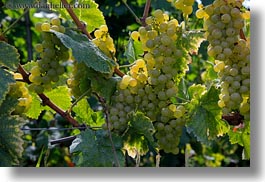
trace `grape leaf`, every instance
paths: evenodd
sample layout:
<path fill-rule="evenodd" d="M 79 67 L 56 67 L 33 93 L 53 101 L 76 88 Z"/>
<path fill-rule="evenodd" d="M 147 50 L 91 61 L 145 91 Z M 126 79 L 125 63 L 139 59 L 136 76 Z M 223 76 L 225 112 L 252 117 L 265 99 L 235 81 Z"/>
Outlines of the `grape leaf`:
<path fill-rule="evenodd" d="M 130 116 L 130 120 L 129 127 L 124 137 L 126 142 L 124 147 L 127 151 L 129 155 L 130 156 L 134 158 L 135 158 L 137 154 L 144 155 L 149 151 L 149 143 L 153 148 L 157 147 L 157 145 L 154 141 L 153 135 L 155 131 L 154 127 L 151 120 L 142 113 L 140 112 L 136 112 L 138 113 L 133 114 Z"/>
<path fill-rule="evenodd" d="M 245 121 L 244 124 L 244 128 L 242 129 L 238 129 L 236 132 L 231 129 L 228 133 L 229 137 L 229 140 L 231 144 L 238 144 L 244 147 L 243 156 L 244 159 L 249 159 L 250 157 L 250 123 L 249 121 Z"/>
<path fill-rule="evenodd" d="M 78 33 L 71 30 L 70 30 L 63 34 L 59 32 L 53 31 L 52 31 L 61 41 L 66 47 L 72 50 L 73 57 L 74 57 L 76 61 L 80 62 L 84 62 L 88 67 L 93 69 L 96 71 L 103 73 L 112 73 L 115 65 L 115 62 L 109 58 L 92 42 L 84 35 Z"/>
<path fill-rule="evenodd" d="M 139 41 L 135 41 L 130 38 L 127 45 L 126 45 L 125 49 L 124 56 L 126 56 L 128 62 L 133 63 L 137 58 L 138 60 L 139 55 L 142 55 L 143 54 L 142 43 Z"/>
<path fill-rule="evenodd" d="M 41 104 L 41 100 L 36 93 L 30 93 L 32 97 L 31 107 L 29 109 L 25 114 L 27 117 L 34 119 L 38 119 L 39 116 L 42 111 L 43 109 L 44 111 L 44 108 Z"/>
<path fill-rule="evenodd" d="M 183 99 L 188 100 L 189 98 L 187 87 L 187 84 L 185 79 L 183 78 L 182 77 L 178 86 L 178 91 L 179 89 L 178 93 L 178 97 Z"/>
<path fill-rule="evenodd" d="M 45 93 L 48 98 L 54 103 L 61 108 L 61 109 L 66 110 L 71 106 L 71 100 L 69 92 L 68 87 L 64 86 L 60 86 L 50 91 Z M 52 112 L 56 112 L 47 106 L 43 106 L 42 103 L 41 99 L 35 93 L 31 93 L 32 97 L 32 101 L 30 109 L 25 113 L 27 117 L 34 119 L 37 119 L 40 114 L 43 110 L 48 110 Z"/>
<path fill-rule="evenodd" d="M 1 84 L 0 91 L 0 106 L 1 104 L 5 98 L 5 97 L 8 92 L 9 88 L 9 84 L 13 83 L 16 81 L 13 78 L 13 76 L 11 74 L 0 68 L 0 86 Z"/>
<path fill-rule="evenodd" d="M 84 167 L 111 167 L 115 165 L 116 163 L 113 151 L 112 150 L 112 146 L 107 131 L 101 130 L 93 131 L 89 129 L 83 132 L 75 139 L 70 147 L 70 153 L 72 153 L 73 161 L 77 166 Z M 116 135 L 112 134 L 112 138 L 117 156 L 120 165 L 123 166 L 125 165 L 125 159 L 123 154 L 121 150 L 123 145 L 121 137 L 120 137 Z"/>
<path fill-rule="evenodd" d="M 77 105 L 73 107 L 73 110 L 75 113 L 77 120 L 81 122 L 79 123 L 84 123 L 91 127 L 101 127 L 104 122 L 105 124 L 105 120 L 101 111 L 95 112 L 90 107 L 86 98 L 82 98 L 77 104 Z"/>
<path fill-rule="evenodd" d="M 14 109 L 17 104 L 17 100 L 10 97 L 7 97 L 4 101 L 0 106 L 0 166 L 3 167 L 8 167 L 15 166 L 19 165 L 19 161 L 22 156 L 23 150 L 23 139 L 20 137 L 24 134 L 23 133 L 20 129 L 21 126 L 26 123 L 22 118 L 16 115 L 11 115 L 11 113 Z"/>
<path fill-rule="evenodd" d="M 4 66 L 7 67 L 13 71 L 16 71 L 19 63 L 19 54 L 17 50 L 14 46 L 8 44 L 8 43 L 1 41 L 0 42 L 0 66 Z"/>
<path fill-rule="evenodd" d="M 73 1 L 73 3 L 69 3 L 72 5 L 72 9 L 79 19 L 81 21 L 86 23 L 86 27 L 88 32 L 91 32 L 98 28 L 102 25 L 105 25 L 106 23 L 102 12 L 99 10 L 98 5 L 95 1 L 91 0 L 80 0 L 78 1 Z M 70 15 L 68 13 L 66 9 L 67 8 L 57 8 L 53 10 L 55 10 L 61 13 L 62 16 L 66 19 L 72 19 Z M 50 0 L 47 2 L 54 4 L 59 4 L 62 2 L 59 0 Z"/>
<path fill-rule="evenodd" d="M 69 91 L 69 88 L 66 86 L 60 86 L 48 92 L 45 92 L 46 96 L 50 98 L 51 101 L 61 108 L 61 109 L 66 110 L 71 106 L 71 99 Z M 46 106 L 45 105 L 45 109 L 53 111 L 50 107 Z"/>
<path fill-rule="evenodd" d="M 128 43 L 125 48 L 124 56 L 126 56 L 127 60 L 131 63 L 135 61 L 136 59 L 135 51 L 134 46 L 133 40 L 131 39 L 129 39 Z"/>
<path fill-rule="evenodd" d="M 100 73 L 93 70 L 88 70 L 88 75 L 87 73 L 89 80 L 90 78 L 92 90 L 98 92 L 100 96 L 104 97 L 108 104 L 110 102 L 111 98 L 115 92 L 117 83 L 120 78 L 112 77 L 107 79 L 105 75 Z"/>
<path fill-rule="evenodd" d="M 183 33 L 182 40 L 182 46 L 192 54 L 197 54 L 201 43 L 205 40 L 204 36 L 204 32 L 196 30 L 192 30 L 194 31 L 187 31 Z"/>
<path fill-rule="evenodd" d="M 14 9 L 29 8 L 33 8 L 30 6 L 34 4 L 33 3 L 37 0 L 7 0 L 6 4 L 5 2 L 5 7 L 6 7 L 10 9 Z"/>
<path fill-rule="evenodd" d="M 219 91 L 213 86 L 211 86 L 209 90 L 207 92 L 203 91 L 202 86 L 197 87 L 201 89 L 196 91 L 192 89 L 192 92 L 189 90 L 192 94 L 193 95 L 193 99 L 191 101 L 188 105 L 189 111 L 191 113 L 187 125 L 187 131 L 194 134 L 198 141 L 203 142 L 201 143 L 209 144 L 212 139 L 216 138 L 216 136 L 221 136 L 228 132 L 229 131 L 229 127 L 227 123 L 221 120 L 221 107 L 220 109 L 217 103 L 219 99 L 218 94 L 219 96 Z M 197 94 L 199 93 L 203 94 L 201 95 Z"/>

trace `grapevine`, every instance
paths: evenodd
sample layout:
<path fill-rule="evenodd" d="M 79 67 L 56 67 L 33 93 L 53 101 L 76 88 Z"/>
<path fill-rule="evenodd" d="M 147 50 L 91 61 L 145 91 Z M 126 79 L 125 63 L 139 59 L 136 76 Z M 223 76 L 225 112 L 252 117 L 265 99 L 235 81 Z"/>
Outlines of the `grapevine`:
<path fill-rule="evenodd" d="M 0 147 L 0 166 L 19 166 L 23 165 L 84 167 L 169 166 L 248 166 L 250 156 L 250 12 L 244 0 L 211 0 L 207 2 L 194 0 L 162 0 L 158 5 L 150 0 L 133 2 L 126 1 L 118 2 L 113 6 L 108 4 L 108 1 L 98 3 L 92 0 L 74 1 L 60 0 L 62 7 L 49 6 L 49 12 L 36 8 L 26 8 L 23 13 L 11 11 L 21 6 L 17 2 L 5 0 L 4 9 L 0 11 L 4 18 L 0 22 Z M 48 0 L 42 4 L 55 5 L 54 0 Z M 130 18 L 122 18 L 128 12 L 132 14 Z M 239 152 L 243 155 L 235 158 Z M 18 36 L 23 32 L 23 39 Z M 22 2 L 28 5 L 32 2 Z M 130 11 L 123 11 L 125 7 Z"/>

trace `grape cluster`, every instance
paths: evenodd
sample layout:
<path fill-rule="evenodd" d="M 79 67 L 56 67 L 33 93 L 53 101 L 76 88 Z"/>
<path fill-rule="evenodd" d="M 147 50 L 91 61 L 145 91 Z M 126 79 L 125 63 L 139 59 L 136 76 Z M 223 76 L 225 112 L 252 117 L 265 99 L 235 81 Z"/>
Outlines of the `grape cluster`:
<path fill-rule="evenodd" d="M 32 96 L 29 93 L 28 88 L 27 88 L 25 83 L 17 81 L 18 82 L 10 84 L 10 86 L 9 95 L 13 98 L 18 99 L 18 103 L 16 106 L 14 112 L 13 110 L 13 114 L 20 114 L 24 113 L 28 111 L 31 105 L 32 100 Z M 21 74 L 17 73 L 15 73 L 14 76 L 15 79 L 23 79 Z"/>
<path fill-rule="evenodd" d="M 147 17 L 146 22 L 147 26 L 141 27 L 136 31 L 132 32 L 131 36 L 133 40 L 140 40 L 142 44 L 142 47 L 145 52 L 143 58 L 136 60 L 134 65 L 130 69 L 128 74 L 124 76 L 120 82 L 119 82 L 117 91 L 113 98 L 113 103 L 110 109 L 110 118 L 111 128 L 117 131 L 121 132 L 126 129 L 128 120 L 128 113 L 136 111 L 141 111 L 152 120 L 157 131 L 155 135 L 161 148 L 166 152 L 171 152 L 175 154 L 179 152 L 178 146 L 180 137 L 182 132 L 182 128 L 185 123 L 184 117 L 183 117 L 186 111 L 182 105 L 177 106 L 171 102 L 171 98 L 176 96 L 178 91 L 177 85 L 180 79 L 184 74 L 187 69 L 187 62 L 183 57 L 187 53 L 176 45 L 176 41 L 181 38 L 181 29 L 176 19 L 169 20 L 168 15 L 159 10 L 155 10 L 153 16 Z"/>
<path fill-rule="evenodd" d="M 239 112 L 243 115 L 245 120 L 249 120 L 250 105 L 250 47 L 249 42 L 240 36 L 245 25 L 245 19 L 249 19 L 249 12 L 243 12 L 242 1 L 216 0 L 212 4 L 200 9 L 196 12 L 196 16 L 205 20 L 204 26 L 206 30 L 206 37 L 210 44 L 208 48 L 208 55 L 216 59 L 214 69 L 218 74 L 221 81 L 221 93 L 219 96 L 220 99 L 218 103 L 219 107 L 221 107 L 224 115 L 226 115 L 232 112 Z"/>
<path fill-rule="evenodd" d="M 192 14 L 193 10 L 193 5 L 195 1 L 196 0 L 176 0 L 174 3 L 175 8 L 181 10 L 183 12 L 184 16 Z M 173 0 L 168 0 L 168 2 L 173 2 Z"/>
<path fill-rule="evenodd" d="M 109 34 L 107 25 L 101 25 L 94 33 L 95 38 L 92 41 L 104 54 L 111 58 L 115 58 L 114 57 L 116 50 L 114 45 L 113 40 Z"/>
<path fill-rule="evenodd" d="M 58 31 L 62 33 L 66 30 L 60 23 L 60 19 L 56 18 L 52 18 L 50 23 L 44 22 L 46 23 L 36 23 L 36 30 L 40 31 L 42 36 L 43 40 L 41 44 L 36 44 L 35 47 L 36 51 L 40 54 L 40 58 L 37 62 L 37 65 L 30 70 L 30 74 L 29 79 L 32 83 L 29 88 L 33 90 L 38 94 L 44 92 L 45 89 L 51 89 L 51 84 L 58 81 L 60 76 L 66 71 L 62 63 L 68 60 L 69 56 L 68 48 L 66 48 L 56 36 L 49 31 L 51 30 Z"/>

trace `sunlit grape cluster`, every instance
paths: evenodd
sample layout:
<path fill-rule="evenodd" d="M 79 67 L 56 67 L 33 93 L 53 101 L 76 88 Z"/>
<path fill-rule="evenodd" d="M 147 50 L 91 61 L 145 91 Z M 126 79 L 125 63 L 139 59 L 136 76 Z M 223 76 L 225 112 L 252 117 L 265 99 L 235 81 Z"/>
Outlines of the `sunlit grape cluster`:
<path fill-rule="evenodd" d="M 114 45 L 113 40 L 109 34 L 107 25 L 102 25 L 98 28 L 100 29 L 95 30 L 94 34 L 95 38 L 92 41 L 104 54 L 111 58 L 115 58 L 114 57 L 116 50 Z"/>
<path fill-rule="evenodd" d="M 68 50 L 54 34 L 50 32 L 51 30 L 56 31 L 63 33 L 65 32 L 65 28 L 61 24 L 59 18 L 53 18 L 49 24 L 48 22 L 42 23 L 37 23 L 35 27 L 37 31 L 40 31 L 42 36 L 43 40 L 41 44 L 35 44 L 35 48 L 40 57 L 37 61 L 37 65 L 30 70 L 30 74 L 29 79 L 32 83 L 29 88 L 33 90 L 37 93 L 42 93 L 46 89 L 50 89 L 52 83 L 59 81 L 59 76 L 63 74 L 65 71 L 63 64 L 63 62 L 67 61 L 69 57 L 69 53 Z"/>
<path fill-rule="evenodd" d="M 134 41 L 140 40 L 142 44 L 142 47 L 145 52 L 143 58 L 136 60 L 134 65 L 130 68 L 129 73 L 122 78 L 118 85 L 118 90 L 113 98 L 113 104 L 110 110 L 110 122 L 113 129 L 121 132 L 126 129 L 128 120 L 128 113 L 138 110 L 142 112 L 153 121 L 157 132 L 155 136 L 161 149 L 164 149 L 165 152 L 171 152 L 175 154 L 179 152 L 178 146 L 180 137 L 182 132 L 182 128 L 185 123 L 183 117 L 186 111 L 184 106 L 180 105 L 176 105 L 171 102 L 171 97 L 176 97 L 178 90 L 177 85 L 187 69 L 187 62 L 184 58 L 185 51 L 180 48 L 176 45 L 177 40 L 181 39 L 181 29 L 176 19 L 169 20 L 168 15 L 159 10 L 155 10 L 152 16 L 146 18 L 146 27 L 141 27 L 136 31 L 132 32 L 131 36 Z"/>
<path fill-rule="evenodd" d="M 193 5 L 195 1 L 196 0 L 166 0 L 169 2 L 173 3 L 176 9 L 178 9 L 182 11 L 184 15 L 184 16 L 192 14 L 193 10 Z"/>
<path fill-rule="evenodd" d="M 216 59 L 214 69 L 218 74 L 221 81 L 221 93 L 219 96 L 220 99 L 218 105 L 222 108 L 224 116 L 232 112 L 239 112 L 243 115 L 245 120 L 249 120 L 250 105 L 250 46 L 249 42 L 242 37 L 243 29 L 245 25 L 245 19 L 249 19 L 250 14 L 242 6 L 242 0 L 235 1 L 229 0 L 215 0 L 212 4 L 200 9 L 196 12 L 196 16 L 205 20 L 204 26 L 206 30 L 206 37 L 210 44 L 208 48 L 208 55 Z"/>
<path fill-rule="evenodd" d="M 16 106 L 14 112 L 13 110 L 13 114 L 20 114 L 24 113 L 28 111 L 31 105 L 32 101 L 32 97 L 29 93 L 27 86 L 26 88 L 26 83 L 18 81 L 17 82 L 10 84 L 10 86 L 9 95 L 13 98 L 18 99 L 18 103 Z M 21 79 L 22 81 L 22 75 L 18 73 L 15 73 L 14 75 L 14 79 Z"/>

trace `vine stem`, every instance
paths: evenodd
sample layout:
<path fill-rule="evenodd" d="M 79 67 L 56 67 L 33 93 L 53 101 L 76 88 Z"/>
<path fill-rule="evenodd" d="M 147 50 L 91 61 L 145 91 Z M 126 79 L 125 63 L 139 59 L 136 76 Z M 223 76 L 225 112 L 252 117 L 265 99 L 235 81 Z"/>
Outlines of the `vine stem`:
<path fill-rule="evenodd" d="M 33 59 L 32 42 L 32 35 L 30 27 L 31 23 L 29 11 L 28 9 L 23 10 L 27 12 L 25 13 L 26 31 L 26 41 L 27 47 L 28 57 L 28 61 L 31 61 Z"/>
<path fill-rule="evenodd" d="M 16 25 L 20 19 L 24 17 L 29 11 L 29 9 L 26 9 L 23 14 L 18 17 L 5 31 L 4 30 L 2 34 L 4 35 Z"/>
<path fill-rule="evenodd" d="M 87 92 L 88 94 L 90 90 L 88 90 L 85 92 L 77 99 L 75 101 L 68 110 L 68 111 L 66 112 L 71 113 L 74 106 L 82 99 L 87 95 Z"/>
<path fill-rule="evenodd" d="M 151 0 L 147 0 L 145 6 L 142 18 L 141 19 L 142 25 L 145 26 L 146 26 L 146 25 L 145 21 L 148 16 L 151 5 Z"/>
<path fill-rule="evenodd" d="M 141 20 L 138 18 L 138 17 L 130 7 L 127 3 L 127 1 L 126 0 L 122 0 L 122 1 L 127 8 L 133 16 L 134 16 L 137 23 L 142 24 Z"/>
<path fill-rule="evenodd" d="M 69 4 L 66 0 L 61 0 L 62 3 L 68 12 L 71 17 L 74 21 L 77 26 L 88 38 L 88 39 L 92 40 L 94 38 L 89 34 L 91 33 L 87 32 L 86 27 L 79 19 L 76 15 L 73 10 Z M 114 69 L 114 74 L 115 72 L 118 76 L 123 77 L 125 74 L 116 67 Z"/>
<path fill-rule="evenodd" d="M 61 0 L 62 3 L 68 12 L 69 14 L 72 18 L 77 26 L 90 40 L 93 39 L 92 37 L 86 29 L 86 28 L 85 24 L 81 23 L 81 22 L 78 18 L 69 4 L 66 0 Z"/>
<path fill-rule="evenodd" d="M 110 128 L 109 117 L 108 108 L 105 102 L 104 98 L 100 97 L 97 93 L 94 93 L 98 99 L 101 104 L 102 104 L 104 112 L 106 116 L 106 121 L 108 130 L 109 138 L 111 143 L 112 149 L 114 155 L 115 161 L 117 166 L 120 167 L 120 165 L 117 155 L 115 148 L 114 143 L 112 139 L 112 136 Z"/>
<path fill-rule="evenodd" d="M 48 98 L 45 94 L 42 93 L 37 95 L 41 98 L 43 105 L 47 105 L 48 106 L 59 114 L 65 119 L 70 122 L 73 126 L 78 127 L 79 125 L 77 121 L 66 111 L 64 111 L 60 108 Z M 18 70 L 21 74 L 23 78 L 23 80 L 29 84 L 31 83 L 29 79 L 29 74 L 19 63 Z"/>
<path fill-rule="evenodd" d="M 244 33 L 242 29 L 240 29 L 240 37 L 241 39 L 246 40 L 245 34 Z"/>

